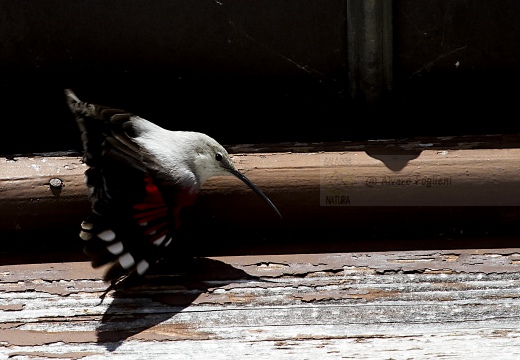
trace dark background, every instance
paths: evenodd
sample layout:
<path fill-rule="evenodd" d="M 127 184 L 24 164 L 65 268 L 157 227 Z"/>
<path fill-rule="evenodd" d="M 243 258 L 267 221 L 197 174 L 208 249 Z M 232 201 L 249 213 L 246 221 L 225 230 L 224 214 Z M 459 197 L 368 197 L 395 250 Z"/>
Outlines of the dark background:
<path fill-rule="evenodd" d="M 394 58 L 393 92 L 373 102 L 349 98 L 345 0 L 274 0 L 252 1 L 226 0 L 91 1 L 77 0 L 19 0 L 0 2 L 0 94 L 2 130 L 0 137 L 0 154 L 16 154 L 80 149 L 79 133 L 63 98 L 63 88 L 72 88 L 82 100 L 125 109 L 173 130 L 193 130 L 205 132 L 224 144 L 271 142 L 312 142 L 432 136 L 514 133 L 519 132 L 517 109 L 520 51 L 518 46 L 520 3 L 516 1 L 423 0 L 393 0 Z"/>

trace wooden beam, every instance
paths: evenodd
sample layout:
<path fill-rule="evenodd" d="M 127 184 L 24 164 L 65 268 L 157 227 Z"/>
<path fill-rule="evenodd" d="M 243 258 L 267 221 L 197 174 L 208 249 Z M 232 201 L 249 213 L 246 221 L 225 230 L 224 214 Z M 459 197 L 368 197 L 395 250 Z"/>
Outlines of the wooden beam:
<path fill-rule="evenodd" d="M 76 222 L 87 214 L 90 208 L 88 203 L 86 189 L 83 179 L 83 174 L 86 168 L 78 154 L 62 153 L 64 154 L 45 154 L 26 156 L 13 156 L 0 158 L 0 231 L 18 231 L 54 229 L 72 222 Z"/>
<path fill-rule="evenodd" d="M 231 177 L 213 178 L 204 186 L 193 216 L 199 227 L 229 224 L 235 228 L 251 228 L 278 229 L 298 226 L 345 227 L 376 222 L 385 225 L 385 215 L 396 213 L 413 217 L 419 207 L 437 215 L 430 219 L 417 219 L 420 223 L 437 221 L 446 215 L 445 208 L 487 209 L 486 216 L 491 219 L 496 214 L 502 215 L 506 210 L 509 223 L 517 219 L 520 202 L 520 148 L 486 149 L 430 150 L 427 143 L 420 151 L 396 153 L 394 148 L 390 152 L 378 151 L 332 151 L 297 153 L 234 153 L 233 158 L 238 168 L 269 196 L 279 208 L 284 218 L 281 222 L 268 206 L 240 181 Z M 78 155 L 64 155 L 0 158 L 0 231 L 17 231 L 56 228 L 76 223 L 88 214 L 90 208 L 83 180 L 84 165 Z"/>

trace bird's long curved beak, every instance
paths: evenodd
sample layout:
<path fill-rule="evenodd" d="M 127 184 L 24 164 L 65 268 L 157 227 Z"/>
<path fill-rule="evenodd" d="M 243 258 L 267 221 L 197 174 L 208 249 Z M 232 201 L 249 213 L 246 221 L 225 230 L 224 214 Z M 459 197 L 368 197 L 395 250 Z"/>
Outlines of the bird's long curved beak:
<path fill-rule="evenodd" d="M 230 172 L 234 175 L 241 180 L 249 187 L 267 203 L 278 215 L 282 220 L 282 216 L 281 214 L 272 201 L 259 189 L 244 175 L 238 171 L 233 169 L 229 169 Z"/>

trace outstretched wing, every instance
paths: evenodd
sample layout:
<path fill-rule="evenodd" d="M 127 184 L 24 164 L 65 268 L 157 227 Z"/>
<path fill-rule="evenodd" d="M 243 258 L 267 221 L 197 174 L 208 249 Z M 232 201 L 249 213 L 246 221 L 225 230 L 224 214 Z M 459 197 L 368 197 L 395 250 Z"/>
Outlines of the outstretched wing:
<path fill-rule="evenodd" d="M 147 162 L 145 155 L 127 132 L 131 130 L 131 121 L 137 117 L 125 111 L 81 102 L 71 90 L 65 90 L 67 102 L 74 115 L 82 134 L 84 161 L 89 167 L 84 174 L 92 207 L 92 214 L 82 223 L 80 236 L 85 242 L 84 251 L 92 260 L 92 266 L 97 267 L 110 264 L 104 279 L 115 284 L 133 274 L 142 275 L 154 264 L 164 256 L 165 250 L 171 243 L 175 231 L 180 225 L 180 213 L 183 208 L 192 204 L 195 200 L 195 194 L 159 175 L 156 166 Z"/>

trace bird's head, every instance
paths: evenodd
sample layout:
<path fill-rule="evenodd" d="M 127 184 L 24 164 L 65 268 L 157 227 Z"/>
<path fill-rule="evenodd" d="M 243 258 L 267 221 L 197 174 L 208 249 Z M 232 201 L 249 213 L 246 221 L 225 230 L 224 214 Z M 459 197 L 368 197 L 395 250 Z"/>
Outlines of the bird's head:
<path fill-rule="evenodd" d="M 197 174 L 201 183 L 214 176 L 227 176 L 232 175 L 240 179 L 258 195 L 281 217 L 282 217 L 279 211 L 269 198 L 248 179 L 247 177 L 237 170 L 228 153 L 216 140 L 202 133 L 197 133 L 198 140 L 195 143 L 195 147 L 194 152 L 195 156 L 193 163 Z"/>

